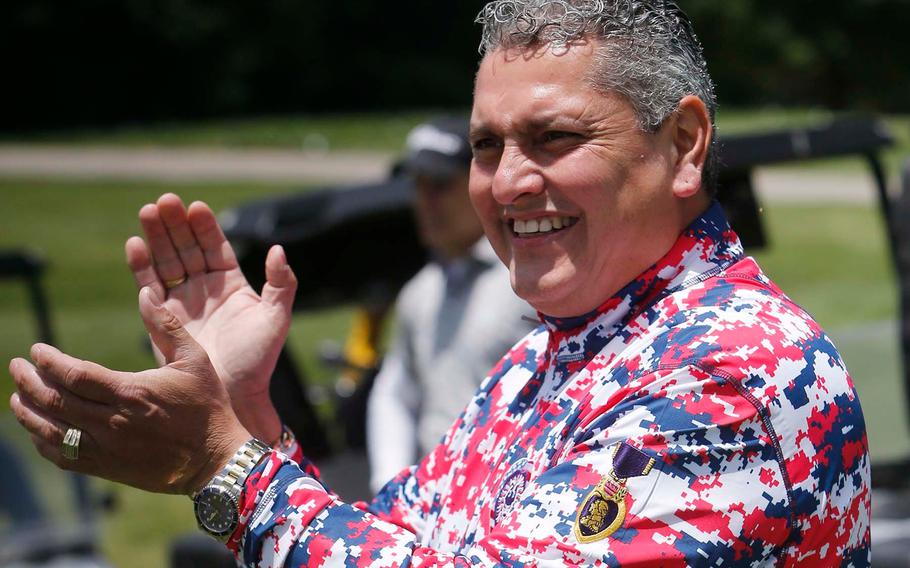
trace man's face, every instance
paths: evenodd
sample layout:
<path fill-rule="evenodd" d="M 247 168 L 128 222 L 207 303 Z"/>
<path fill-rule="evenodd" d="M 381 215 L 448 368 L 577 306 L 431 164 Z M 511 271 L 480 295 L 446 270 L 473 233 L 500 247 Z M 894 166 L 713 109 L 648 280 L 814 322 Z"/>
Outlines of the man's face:
<path fill-rule="evenodd" d="M 554 316 L 580 315 L 597 307 L 668 251 L 685 225 L 672 187 L 677 151 L 668 127 L 650 135 L 639 130 L 632 106 L 620 95 L 599 93 L 586 80 L 591 67 L 595 44 L 577 44 L 556 54 L 547 48 L 536 51 L 499 50 L 485 56 L 478 71 L 471 125 L 471 138 L 475 152 L 470 181 L 470 195 L 487 235 L 500 258 L 510 268 L 512 284 L 517 294 L 546 314 Z"/>
<path fill-rule="evenodd" d="M 420 237 L 423 244 L 445 258 L 450 260 L 466 255 L 471 247 L 483 234 L 483 229 L 472 207 L 468 192 L 468 172 L 464 171 L 450 176 L 440 177 L 419 174 L 415 176 L 416 195 L 415 204 L 416 218 Z"/>

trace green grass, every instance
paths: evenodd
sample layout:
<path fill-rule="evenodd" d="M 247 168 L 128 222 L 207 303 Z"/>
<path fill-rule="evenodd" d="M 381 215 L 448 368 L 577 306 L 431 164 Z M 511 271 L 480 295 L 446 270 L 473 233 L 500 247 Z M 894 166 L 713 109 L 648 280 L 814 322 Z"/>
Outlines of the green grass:
<path fill-rule="evenodd" d="M 135 309 L 135 289 L 122 258 L 122 241 L 139 230 L 135 211 L 164 191 L 176 191 L 188 199 L 205 199 L 217 209 L 291 188 L 248 185 L 199 185 L 179 186 L 145 183 L 49 182 L 0 179 L 0 201 L 4 213 L 0 231 L 0 248 L 27 246 L 43 253 L 50 263 L 45 279 L 60 345 L 71 353 L 123 370 L 141 369 L 153 364 L 143 344 L 144 332 Z M 854 376 L 867 413 L 873 455 L 878 458 L 894 456 L 909 449 L 897 373 L 897 350 L 894 330 L 888 326 L 896 312 L 896 294 L 877 211 L 870 206 L 765 206 L 765 219 L 773 247 L 756 255 L 766 270 L 787 293 L 814 314 L 837 342 Z M 152 495 L 120 486 L 112 486 L 120 505 L 103 523 L 104 551 L 116 566 L 164 566 L 167 543 L 176 535 L 194 529 L 190 504 L 185 498 Z M 4 360 L 24 354 L 36 335 L 25 293 L 18 283 L 0 280 L 0 355 Z M 324 338 L 342 338 L 350 312 L 335 310 L 296 319 L 291 335 L 291 345 L 309 374 L 324 383 L 333 374 L 319 367 L 315 357 L 316 347 Z M 19 432 L 4 404 L 0 410 L 0 430 Z M 0 395 L 9 396 L 12 384 L 6 377 L 0 380 Z M 40 477 L 54 478 L 45 464 Z"/>
<path fill-rule="evenodd" d="M 763 220 L 771 246 L 754 254 L 765 270 L 785 292 L 809 311 L 827 328 L 893 318 L 897 309 L 894 277 L 886 246 L 885 228 L 876 208 L 872 206 L 852 206 L 778 205 L 770 204 L 764 208 Z"/>

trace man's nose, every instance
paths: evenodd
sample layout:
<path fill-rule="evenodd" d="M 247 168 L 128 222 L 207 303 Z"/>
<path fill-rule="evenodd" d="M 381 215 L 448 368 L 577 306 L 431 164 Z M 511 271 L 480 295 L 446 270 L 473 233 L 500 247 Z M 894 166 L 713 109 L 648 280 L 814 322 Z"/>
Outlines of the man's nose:
<path fill-rule="evenodd" d="M 538 165 L 517 146 L 506 146 L 503 150 L 500 160 L 492 181 L 492 189 L 494 198 L 501 204 L 505 205 L 514 203 L 523 197 L 540 194 L 544 187 L 544 180 Z"/>

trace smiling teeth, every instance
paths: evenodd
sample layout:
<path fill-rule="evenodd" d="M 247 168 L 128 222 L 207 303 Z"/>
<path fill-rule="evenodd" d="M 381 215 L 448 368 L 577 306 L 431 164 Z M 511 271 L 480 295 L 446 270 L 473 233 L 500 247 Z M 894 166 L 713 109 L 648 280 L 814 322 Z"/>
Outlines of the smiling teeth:
<path fill-rule="evenodd" d="M 569 217 L 546 217 L 546 218 L 527 220 L 520 220 L 516 219 L 514 222 L 514 232 L 518 234 L 525 234 L 546 233 L 564 228 L 573 224 L 573 219 Z"/>

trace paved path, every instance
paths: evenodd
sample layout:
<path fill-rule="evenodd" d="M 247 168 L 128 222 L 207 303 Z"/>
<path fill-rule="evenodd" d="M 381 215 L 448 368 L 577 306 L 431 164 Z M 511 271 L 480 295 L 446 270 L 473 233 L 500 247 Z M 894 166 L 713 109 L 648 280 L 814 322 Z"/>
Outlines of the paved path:
<path fill-rule="evenodd" d="M 142 149 L 102 147 L 31 146 L 0 145 L 0 175 L 58 178 L 140 180 L 157 180 L 178 182 L 195 181 L 244 181 L 286 183 L 305 182 L 345 183 L 375 180 L 385 175 L 392 156 L 379 153 L 317 153 L 279 150 L 146 148 Z"/>
<path fill-rule="evenodd" d="M 877 202 L 878 194 L 873 177 L 864 169 L 849 169 L 845 170 L 831 169 L 817 169 L 797 170 L 793 168 L 757 168 L 753 180 L 760 202 L 767 203 L 840 203 L 869 204 Z"/>
<path fill-rule="evenodd" d="M 273 183 L 321 183 L 336 184 L 365 182 L 383 178 L 393 157 L 389 154 L 362 152 L 315 153 L 284 150 L 139 148 L 0 145 L 0 175 L 74 179 L 159 180 L 173 182 L 196 182 L 243 181 Z M 870 203 L 877 199 L 871 176 L 861 169 L 828 170 L 822 169 L 796 170 L 789 168 L 764 168 L 756 171 L 755 182 L 761 202 L 811 202 Z"/>

